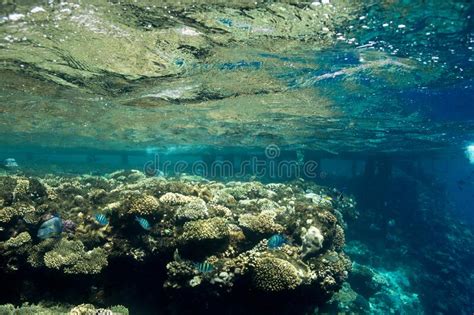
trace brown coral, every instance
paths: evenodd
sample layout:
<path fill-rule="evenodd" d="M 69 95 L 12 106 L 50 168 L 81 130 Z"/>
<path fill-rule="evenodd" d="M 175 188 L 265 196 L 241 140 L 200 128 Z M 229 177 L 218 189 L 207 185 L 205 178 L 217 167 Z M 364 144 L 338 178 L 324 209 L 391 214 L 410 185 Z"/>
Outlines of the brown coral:
<path fill-rule="evenodd" d="M 253 282 L 256 288 L 268 292 L 278 292 L 288 290 L 292 290 L 298 287 L 302 282 L 298 274 L 298 270 L 289 262 L 279 258 L 267 257 L 256 260 L 254 269 Z"/>
<path fill-rule="evenodd" d="M 257 215 L 245 213 L 240 216 L 238 221 L 240 226 L 246 230 L 255 233 L 265 235 L 270 235 L 275 233 L 279 233 L 283 232 L 284 228 L 282 225 L 275 222 L 276 213 L 272 211 L 263 211 Z"/>
<path fill-rule="evenodd" d="M 133 214 L 144 215 L 149 215 L 155 213 L 158 209 L 160 205 L 158 201 L 154 196 L 148 195 L 133 195 L 129 197 L 127 205 L 129 213 Z"/>

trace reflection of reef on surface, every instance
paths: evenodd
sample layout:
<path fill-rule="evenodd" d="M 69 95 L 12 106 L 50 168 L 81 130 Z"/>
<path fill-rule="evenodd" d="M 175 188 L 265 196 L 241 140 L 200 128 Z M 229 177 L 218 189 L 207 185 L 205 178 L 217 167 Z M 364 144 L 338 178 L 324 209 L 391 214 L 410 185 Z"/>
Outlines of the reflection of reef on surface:
<path fill-rule="evenodd" d="M 91 0 L 85 3 L 79 1 L 55 2 L 39 7 L 26 3 L 3 3 L 0 18 L 0 73 L 1 77 L 0 132 L 4 143 L 13 146 L 26 144 L 53 147 L 84 147 L 104 149 L 140 149 L 146 146 L 182 144 L 220 146 L 264 146 L 275 143 L 305 147 L 326 152 L 395 151 L 437 149 L 453 145 L 474 131 L 470 124 L 441 125 L 425 116 L 426 112 L 412 107 L 404 92 L 429 87 L 437 91 L 441 82 L 473 77 L 468 60 L 454 58 L 449 51 L 468 48 L 465 17 L 472 10 L 469 5 L 453 6 L 448 3 L 424 4 L 389 2 L 382 3 L 336 0 L 323 5 L 319 2 L 264 1 L 229 3 L 198 1 L 192 3 L 133 1 L 107 2 Z M 440 36 L 427 36 L 434 26 L 440 31 Z M 396 28 L 400 24 L 407 24 L 405 29 Z M 381 26 L 390 19 L 390 26 Z M 451 34 L 448 41 L 442 34 Z M 443 22 L 448 15 L 451 23 Z"/>
<path fill-rule="evenodd" d="M 258 182 L 233 182 L 191 181 L 183 179 L 148 178 L 138 171 L 122 171 L 99 177 L 85 175 L 67 178 L 50 175 L 39 178 L 16 176 L 5 176 L 0 178 L 1 276 L 10 281 L 15 281 L 16 285 L 5 298 L 20 294 L 20 300 L 35 301 L 45 298 L 62 299 L 75 304 L 89 302 L 100 305 L 116 304 L 117 290 L 106 286 L 105 279 L 112 277 L 138 281 L 140 273 L 153 273 L 153 289 L 158 292 L 162 290 L 170 296 L 213 296 L 254 295 L 272 299 L 275 295 L 288 294 L 316 305 L 322 304 L 340 289 L 350 270 L 350 261 L 342 252 L 344 237 L 342 217 L 338 209 L 351 209 L 355 206 L 349 198 L 345 201 L 333 200 L 327 189 L 302 181 L 285 184 L 262 184 Z M 42 240 L 36 237 L 37 228 L 54 214 L 75 228 L 63 231 L 60 237 L 53 237 Z M 59 287 L 69 280 L 77 284 L 74 298 L 52 292 L 42 292 L 41 273 L 54 277 L 54 285 Z M 117 274 L 125 265 L 140 269 L 136 276 Z M 276 234 L 283 241 L 270 246 L 267 241 Z M 136 220 L 138 215 L 149 223 L 150 229 L 145 229 Z M 82 292 L 81 286 L 87 284 L 95 288 L 93 292 Z M 97 213 L 104 215 L 109 219 L 101 223 L 96 218 Z M 28 284 L 29 290 L 20 289 Z M 86 299 L 78 302 L 78 296 Z M 28 278 L 32 272 L 37 276 Z"/>

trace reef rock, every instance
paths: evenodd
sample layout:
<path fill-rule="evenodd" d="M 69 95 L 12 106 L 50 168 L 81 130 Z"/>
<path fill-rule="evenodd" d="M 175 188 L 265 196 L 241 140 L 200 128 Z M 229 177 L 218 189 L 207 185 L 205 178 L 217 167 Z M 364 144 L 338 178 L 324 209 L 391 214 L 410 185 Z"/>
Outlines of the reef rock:
<path fill-rule="evenodd" d="M 320 231 L 317 227 L 313 226 L 312 226 L 303 234 L 302 238 L 303 246 L 303 251 L 302 255 L 305 256 L 317 253 L 322 247 L 323 245 L 324 238 Z"/>

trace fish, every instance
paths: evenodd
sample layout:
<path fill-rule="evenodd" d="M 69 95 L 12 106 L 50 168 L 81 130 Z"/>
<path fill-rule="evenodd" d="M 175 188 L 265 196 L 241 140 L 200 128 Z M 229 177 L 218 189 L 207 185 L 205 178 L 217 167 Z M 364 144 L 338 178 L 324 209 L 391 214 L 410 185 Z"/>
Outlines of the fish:
<path fill-rule="evenodd" d="M 339 190 L 335 188 L 332 190 L 330 194 L 331 194 L 333 198 L 334 198 L 338 201 L 343 201 L 344 197 L 344 193 L 347 189 L 347 187 L 344 187 L 340 190 Z"/>
<path fill-rule="evenodd" d="M 150 230 L 151 228 L 150 224 L 149 224 L 148 220 L 144 219 L 146 218 L 136 216 L 135 219 L 138 222 L 142 228 L 146 230 Z"/>
<path fill-rule="evenodd" d="M 46 239 L 52 237 L 59 237 L 63 230 L 63 224 L 61 218 L 57 216 L 54 216 L 54 217 L 42 223 L 37 233 L 37 237 L 41 239 Z"/>
<path fill-rule="evenodd" d="M 19 166 L 15 159 L 13 158 L 8 158 L 4 160 L 2 164 L 2 167 L 6 169 L 15 169 L 19 167 Z"/>
<path fill-rule="evenodd" d="M 109 220 L 108 219 L 104 214 L 100 213 L 99 213 L 95 215 L 95 219 L 100 225 L 104 226 L 109 224 Z"/>
<path fill-rule="evenodd" d="M 269 238 L 267 244 L 269 249 L 276 249 L 280 247 L 284 244 L 286 243 L 286 241 L 285 237 L 280 234 L 275 234 Z"/>
<path fill-rule="evenodd" d="M 199 272 L 204 273 L 212 272 L 214 270 L 214 266 L 211 264 L 207 262 L 203 262 L 199 263 L 194 263 L 195 267 Z"/>

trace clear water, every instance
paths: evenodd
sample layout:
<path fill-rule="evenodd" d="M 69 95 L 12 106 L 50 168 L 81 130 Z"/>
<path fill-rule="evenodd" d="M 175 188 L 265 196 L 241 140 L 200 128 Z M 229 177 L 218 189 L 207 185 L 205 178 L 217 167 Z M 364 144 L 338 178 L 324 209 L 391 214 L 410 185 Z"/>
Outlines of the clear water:
<path fill-rule="evenodd" d="M 197 176 L 224 183 L 232 180 L 287 183 L 300 179 L 339 191 L 357 202 L 358 218 L 345 218 L 346 252 L 354 263 L 353 272 L 333 300 L 303 312 L 354 312 L 377 314 L 472 314 L 474 310 L 474 248 L 473 244 L 474 164 L 474 137 L 474 4 L 470 1 L 258 1 L 246 2 L 192 1 L 158 3 L 154 1 L 7 1 L 0 4 L 0 160 L 14 158 L 20 167 L 11 168 L 4 163 L 4 176 L 82 176 L 88 174 L 101 177 L 120 169 L 147 171 L 150 166 L 157 176 Z M 7 259 L 0 260 L 4 281 L 24 281 L 11 292 L 0 295 L 0 303 L 93 304 L 100 308 L 122 303 L 134 314 L 175 313 L 185 312 L 169 300 L 155 302 L 143 293 L 124 293 L 109 287 L 102 298 L 90 299 L 73 290 L 64 298 L 49 293 L 56 288 L 43 285 L 44 296 L 27 292 L 30 269 L 16 279 L 7 277 Z M 206 312 L 240 313 L 235 301 L 209 308 Z M 360 280 L 360 265 L 373 271 L 372 284 Z M 1 242 L 21 231 L 19 226 L 9 226 Z M 200 297 L 201 304 L 212 303 L 209 297 Z M 289 163 L 295 168 L 282 170 L 282 164 Z M 105 284 L 98 280 L 89 285 L 100 287 Z"/>

